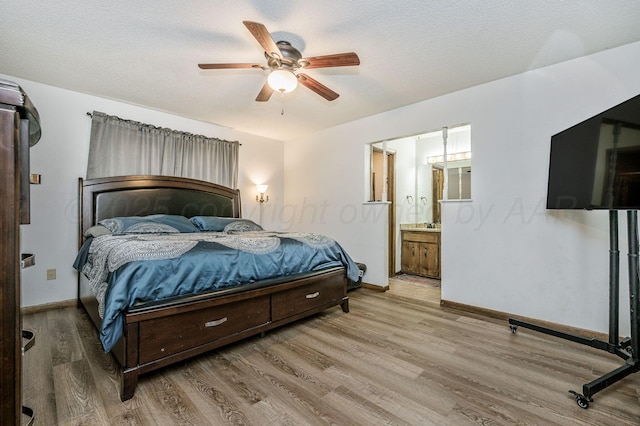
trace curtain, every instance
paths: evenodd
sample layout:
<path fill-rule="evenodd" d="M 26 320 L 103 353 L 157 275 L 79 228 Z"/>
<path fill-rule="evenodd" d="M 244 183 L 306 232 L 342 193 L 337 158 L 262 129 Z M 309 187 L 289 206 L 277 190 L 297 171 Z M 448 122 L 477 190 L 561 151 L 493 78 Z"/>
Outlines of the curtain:
<path fill-rule="evenodd" d="M 167 175 L 185 177 L 208 181 L 232 188 L 237 188 L 239 143 L 182 132 L 123 119 L 94 111 L 92 117 L 89 156 L 87 170 L 87 179 L 110 176 L 131 175 Z"/>

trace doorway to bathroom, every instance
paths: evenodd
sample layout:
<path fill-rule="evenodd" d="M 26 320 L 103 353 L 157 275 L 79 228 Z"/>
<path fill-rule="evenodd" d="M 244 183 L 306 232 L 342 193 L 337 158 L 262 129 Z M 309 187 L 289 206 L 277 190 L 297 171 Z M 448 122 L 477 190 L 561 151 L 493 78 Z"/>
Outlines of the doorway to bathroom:
<path fill-rule="evenodd" d="M 367 172 L 371 195 L 377 193 L 370 188 L 382 188 L 394 194 L 389 209 L 389 286 L 391 291 L 405 295 L 410 294 L 439 303 L 442 266 L 440 252 L 442 219 L 441 206 L 443 202 L 469 201 L 471 197 L 471 126 L 465 123 L 415 135 L 372 143 L 368 152 L 369 171 L 377 170 L 375 174 Z M 381 155 L 386 152 L 394 152 L 394 168 L 389 167 L 383 177 L 378 176 L 384 164 L 381 160 L 375 168 L 373 151 Z M 384 200 L 381 189 L 379 194 L 367 197 L 371 202 Z M 390 177 L 395 181 L 395 185 L 387 187 Z"/>

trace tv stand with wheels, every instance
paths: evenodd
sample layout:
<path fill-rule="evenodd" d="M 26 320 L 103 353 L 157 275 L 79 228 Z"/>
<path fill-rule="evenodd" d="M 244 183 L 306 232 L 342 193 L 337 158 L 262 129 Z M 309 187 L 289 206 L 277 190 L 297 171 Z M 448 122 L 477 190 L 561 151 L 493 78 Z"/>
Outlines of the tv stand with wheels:
<path fill-rule="evenodd" d="M 594 394 L 619 381 L 630 374 L 640 371 L 640 342 L 638 332 L 638 328 L 640 317 L 640 304 L 638 299 L 640 295 L 638 270 L 639 264 L 638 219 L 636 210 L 627 210 L 629 281 L 630 319 L 630 337 L 620 339 L 619 334 L 619 262 L 618 239 L 618 210 L 609 210 L 610 247 L 609 256 L 610 261 L 609 280 L 609 337 L 608 341 L 587 338 L 573 334 L 560 331 L 512 318 L 508 320 L 512 333 L 516 333 L 518 327 L 522 327 L 568 340 L 612 353 L 625 360 L 624 364 L 618 368 L 584 385 L 581 393 L 572 390 L 568 391 L 575 396 L 577 405 L 584 409 L 588 408 Z"/>

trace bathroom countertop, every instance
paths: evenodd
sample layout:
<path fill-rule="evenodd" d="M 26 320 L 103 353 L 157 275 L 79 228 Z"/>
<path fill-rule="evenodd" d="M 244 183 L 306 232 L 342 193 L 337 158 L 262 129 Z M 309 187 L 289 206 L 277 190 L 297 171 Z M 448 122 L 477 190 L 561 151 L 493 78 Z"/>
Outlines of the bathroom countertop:
<path fill-rule="evenodd" d="M 429 232 L 437 232 L 437 233 L 441 232 L 441 228 L 429 228 L 424 224 L 400 224 L 400 230 L 403 231 L 408 231 Z"/>

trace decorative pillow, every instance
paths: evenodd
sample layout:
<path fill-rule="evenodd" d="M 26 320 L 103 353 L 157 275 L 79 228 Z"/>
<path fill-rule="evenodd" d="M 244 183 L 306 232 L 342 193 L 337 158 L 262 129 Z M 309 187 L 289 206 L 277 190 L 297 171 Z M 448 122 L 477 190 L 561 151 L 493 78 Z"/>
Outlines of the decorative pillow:
<path fill-rule="evenodd" d="M 105 227 L 114 234 L 134 234 L 157 233 L 185 233 L 198 232 L 198 229 L 186 217 L 178 215 L 173 215 L 157 214 L 159 215 L 120 217 L 105 219 L 98 223 Z"/>
<path fill-rule="evenodd" d="M 231 233 L 236 232 L 259 231 L 263 230 L 263 228 L 251 220 L 237 218 L 210 216 L 195 216 L 190 219 L 197 229 L 203 232 L 226 232 Z"/>
<path fill-rule="evenodd" d="M 104 226 L 102 225 L 94 225 L 86 230 L 84 234 L 85 237 L 97 237 L 103 235 L 111 234 L 111 231 Z"/>

